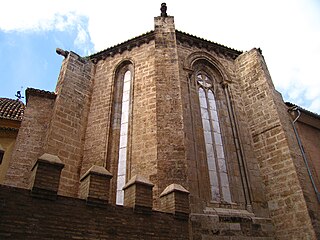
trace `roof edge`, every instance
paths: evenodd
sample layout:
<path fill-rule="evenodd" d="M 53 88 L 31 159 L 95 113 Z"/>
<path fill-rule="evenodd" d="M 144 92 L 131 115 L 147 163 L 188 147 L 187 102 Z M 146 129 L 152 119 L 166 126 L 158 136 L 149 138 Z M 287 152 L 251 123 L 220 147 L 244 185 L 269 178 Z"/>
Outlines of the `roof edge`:
<path fill-rule="evenodd" d="M 289 107 L 297 107 L 299 111 L 303 112 L 305 114 L 315 118 L 320 119 L 320 115 L 318 114 L 305 109 L 297 105 L 290 102 L 285 102 L 285 104 Z"/>
<path fill-rule="evenodd" d="M 133 38 L 119 44 L 113 46 L 89 56 L 87 58 L 91 60 L 95 63 L 100 60 L 103 59 L 107 58 L 109 56 L 113 56 L 117 53 L 121 53 L 127 50 L 129 51 L 135 47 L 139 47 L 141 45 L 145 43 L 148 43 L 152 40 L 154 40 L 154 32 L 153 30 Z"/>
<path fill-rule="evenodd" d="M 89 56 L 85 57 L 95 63 L 99 61 L 99 60 L 103 60 L 110 56 L 114 56 L 115 54 L 124 52 L 125 50 L 129 51 L 135 47 L 138 47 L 144 43 L 148 43 L 155 38 L 155 31 L 153 30 L 128 40 L 98 52 Z M 205 48 L 209 50 L 215 50 L 216 52 L 220 52 L 233 59 L 235 59 L 244 52 L 243 51 L 237 50 L 215 42 L 211 41 L 183 32 L 179 30 L 175 30 L 177 39 L 182 42 L 187 42 L 190 46 L 195 45 L 201 48 Z"/>
<path fill-rule="evenodd" d="M 243 53 L 243 51 L 237 50 L 218 43 L 207 40 L 187 33 L 177 30 L 176 31 L 176 38 L 182 42 L 187 42 L 190 46 L 195 45 L 201 48 L 205 48 L 208 50 L 214 50 L 218 52 L 224 53 L 227 56 L 232 58 L 233 60 Z"/>
<path fill-rule="evenodd" d="M 27 88 L 26 91 L 26 102 L 27 104 L 30 95 L 35 96 L 43 97 L 46 98 L 50 99 L 54 99 L 56 98 L 56 94 L 53 92 L 37 89 L 31 88 Z"/>

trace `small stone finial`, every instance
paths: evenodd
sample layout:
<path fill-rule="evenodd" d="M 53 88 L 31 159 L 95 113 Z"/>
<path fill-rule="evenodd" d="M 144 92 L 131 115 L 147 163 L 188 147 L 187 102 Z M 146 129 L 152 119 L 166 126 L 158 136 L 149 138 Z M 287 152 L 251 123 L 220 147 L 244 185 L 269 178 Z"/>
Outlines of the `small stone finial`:
<path fill-rule="evenodd" d="M 56 48 L 56 52 L 57 54 L 65 57 L 66 58 L 68 56 L 69 52 L 61 49 L 60 48 Z"/>
<path fill-rule="evenodd" d="M 161 9 L 161 17 L 167 17 L 168 16 L 167 13 L 167 8 L 166 3 L 162 3 L 161 6 L 160 11 Z"/>

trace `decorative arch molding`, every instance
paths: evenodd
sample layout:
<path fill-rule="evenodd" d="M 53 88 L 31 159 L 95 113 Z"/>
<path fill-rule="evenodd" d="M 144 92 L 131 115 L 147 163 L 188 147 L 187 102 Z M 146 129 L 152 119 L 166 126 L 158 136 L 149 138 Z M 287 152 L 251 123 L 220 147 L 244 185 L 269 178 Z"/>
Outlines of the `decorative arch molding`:
<path fill-rule="evenodd" d="M 222 127 L 217 127 L 220 118 L 210 118 L 210 115 L 214 116 L 218 116 L 219 106 L 213 103 L 217 98 L 224 106 L 227 113 L 224 120 L 230 121 L 231 128 L 229 145 L 233 144 L 235 148 L 242 188 L 238 190 L 243 192 L 244 200 L 247 209 L 251 211 L 251 194 L 249 186 L 249 180 L 247 168 L 245 161 L 236 118 L 230 93 L 230 84 L 232 81 L 232 73 L 226 69 L 216 56 L 204 51 L 197 51 L 192 53 L 184 60 L 183 65 L 185 71 L 186 71 L 190 89 L 190 107 L 193 98 L 195 100 L 195 94 L 198 94 L 199 100 L 200 114 L 198 110 L 195 110 L 194 120 L 196 118 L 193 129 L 195 135 L 197 128 L 201 125 L 203 130 L 204 144 L 198 146 L 194 137 L 195 150 L 199 146 L 199 156 L 202 156 L 205 151 L 207 162 L 210 181 L 211 195 L 213 201 L 218 201 L 230 203 L 233 198 L 231 190 L 234 187 L 229 187 L 229 180 L 226 182 L 227 174 L 226 167 L 231 161 L 225 156 L 223 157 L 221 149 L 225 145 L 224 140 L 224 132 L 223 127 L 224 121 L 219 123 Z M 205 75 L 208 74 L 208 79 L 211 76 L 212 85 L 204 86 L 198 80 L 197 74 L 201 72 Z M 215 161 L 207 161 L 211 156 L 215 156 Z M 198 124 L 200 115 L 203 124 Z M 203 182 L 208 180 L 197 177 Z M 211 90 L 214 96 L 208 96 Z M 206 83 L 208 81 L 202 78 L 202 81 Z M 215 109 L 217 112 L 211 112 L 211 109 Z M 211 102 L 214 107 L 210 107 Z M 207 89 L 202 92 L 201 89 Z M 194 105 L 195 109 L 198 106 Z M 229 170 L 234 168 L 230 167 Z"/>
<path fill-rule="evenodd" d="M 114 181 L 112 182 L 112 186 L 115 190 L 115 196 L 116 204 L 123 205 L 124 197 L 122 188 L 125 184 L 130 167 L 130 157 L 131 153 L 130 142 L 130 137 L 132 117 L 132 102 L 133 94 L 134 68 L 134 61 L 128 58 L 124 58 L 117 63 L 113 69 L 112 100 L 112 107 L 110 119 L 110 129 L 108 135 L 107 157 L 106 164 L 110 169 L 114 176 Z"/>
<path fill-rule="evenodd" d="M 184 69 L 190 72 L 191 73 L 193 72 L 196 65 L 201 62 L 208 66 L 210 68 L 216 71 L 216 73 L 220 76 L 221 82 L 231 82 L 231 77 L 230 77 L 228 72 L 225 68 L 216 57 L 206 52 L 202 51 L 198 51 L 190 54 L 186 59 L 184 63 Z"/>
<path fill-rule="evenodd" d="M 121 60 L 115 65 L 113 76 L 118 76 L 125 67 L 128 66 L 129 70 L 133 73 L 131 74 L 135 73 L 133 72 L 134 66 L 134 61 L 130 58 L 126 58 Z"/>

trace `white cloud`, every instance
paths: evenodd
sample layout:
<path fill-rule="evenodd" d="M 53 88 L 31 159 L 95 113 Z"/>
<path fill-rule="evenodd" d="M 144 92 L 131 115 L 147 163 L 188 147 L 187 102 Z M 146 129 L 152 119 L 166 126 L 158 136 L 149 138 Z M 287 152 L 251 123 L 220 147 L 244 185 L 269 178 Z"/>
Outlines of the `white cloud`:
<path fill-rule="evenodd" d="M 189 0 L 181 1 L 167 0 L 168 14 L 174 16 L 177 29 L 244 51 L 249 50 L 254 47 L 261 47 L 276 88 L 289 98 L 285 100 L 300 104 L 304 107 L 320 113 L 319 99 L 320 95 L 320 78 L 317 70 L 320 57 L 320 5 L 316 0 L 276 0 L 262 1 L 246 0 L 240 1 L 236 0 L 212 1 L 199 0 L 195 2 Z M 62 31 L 74 26 L 79 31 L 74 44 L 83 47 L 91 40 L 96 52 L 153 29 L 153 17 L 160 14 L 160 2 L 143 0 L 131 1 L 104 1 L 70 0 L 40 1 L 34 0 L 24 1 L 10 0 L 0 8 L 0 30 L 7 31 L 13 30 L 26 31 L 58 30 Z M 82 24 L 83 17 L 88 20 L 87 25 Z"/>
<path fill-rule="evenodd" d="M 77 36 L 75 40 L 74 41 L 75 46 L 81 49 L 82 48 L 86 48 L 86 44 L 87 45 L 90 38 L 89 37 L 85 29 L 79 24 L 78 23 L 77 30 Z M 88 53 L 89 52 L 85 53 L 87 55 Z"/>

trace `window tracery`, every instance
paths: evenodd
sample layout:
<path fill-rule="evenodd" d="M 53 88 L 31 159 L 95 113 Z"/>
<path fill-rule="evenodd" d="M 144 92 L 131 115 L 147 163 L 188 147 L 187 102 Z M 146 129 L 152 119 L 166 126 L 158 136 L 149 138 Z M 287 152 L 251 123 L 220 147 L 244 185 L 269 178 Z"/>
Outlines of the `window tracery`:
<path fill-rule="evenodd" d="M 214 201 L 221 202 L 221 201 L 231 203 L 231 197 L 229 183 L 223 144 L 219 120 L 215 97 L 214 92 L 214 85 L 212 80 L 207 73 L 203 71 L 199 71 L 196 75 L 196 80 L 198 87 L 198 95 L 200 104 L 200 108 L 205 146 L 206 155 L 208 167 L 211 192 L 212 200 Z"/>

